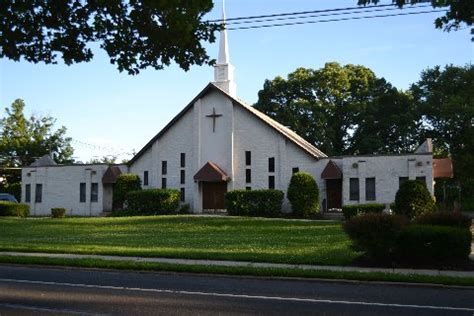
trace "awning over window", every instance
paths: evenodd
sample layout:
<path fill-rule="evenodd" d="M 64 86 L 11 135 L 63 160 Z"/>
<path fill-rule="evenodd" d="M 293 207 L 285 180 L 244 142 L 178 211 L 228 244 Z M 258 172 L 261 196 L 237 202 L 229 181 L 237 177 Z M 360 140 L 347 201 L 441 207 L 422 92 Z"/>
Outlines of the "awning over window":
<path fill-rule="evenodd" d="M 216 164 L 211 162 L 207 162 L 194 176 L 194 180 L 197 181 L 210 182 L 214 182 L 229 181 L 230 177 Z"/>
<path fill-rule="evenodd" d="M 109 166 L 102 178 L 102 183 L 105 184 L 115 184 L 118 177 L 122 172 L 121 171 L 119 167 L 115 166 Z"/>
<path fill-rule="evenodd" d="M 452 160 L 449 158 L 445 158 L 441 159 L 433 159 L 433 178 L 453 178 L 454 175 L 453 172 Z"/>
<path fill-rule="evenodd" d="M 321 178 L 324 179 L 341 179 L 342 177 L 342 172 L 338 166 L 331 160 L 330 160 L 321 174 Z"/>

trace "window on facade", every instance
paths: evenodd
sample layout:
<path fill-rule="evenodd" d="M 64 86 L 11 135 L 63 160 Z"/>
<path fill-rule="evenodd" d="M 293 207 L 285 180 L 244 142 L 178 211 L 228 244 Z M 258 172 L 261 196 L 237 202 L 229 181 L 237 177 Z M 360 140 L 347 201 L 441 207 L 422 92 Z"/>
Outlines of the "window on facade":
<path fill-rule="evenodd" d="M 246 151 L 245 154 L 245 162 L 246 166 L 250 166 L 251 164 L 251 153 L 250 151 Z"/>
<path fill-rule="evenodd" d="M 268 160 L 268 171 L 271 172 L 275 172 L 275 159 L 274 157 L 270 157 Z"/>
<path fill-rule="evenodd" d="M 246 183 L 251 183 L 251 169 L 246 169 Z"/>
<path fill-rule="evenodd" d="M 298 173 L 299 171 L 299 167 L 296 167 L 292 168 L 292 174 Z"/>
<path fill-rule="evenodd" d="M 185 184 L 185 170 L 180 170 L 180 182 L 181 184 Z"/>
<path fill-rule="evenodd" d="M 269 189 L 274 189 L 275 187 L 275 176 L 269 176 L 268 179 L 268 185 Z"/>
<path fill-rule="evenodd" d="M 162 175 L 166 175 L 167 173 L 167 161 L 162 161 Z"/>
<path fill-rule="evenodd" d="M 246 189 L 247 190 L 251 190 L 251 187 L 250 186 L 246 186 L 245 190 Z"/>
<path fill-rule="evenodd" d="M 162 189 L 166 189 L 167 187 L 167 179 L 166 178 L 162 178 Z"/>
<path fill-rule="evenodd" d="M 87 202 L 86 201 L 86 183 L 80 183 L 80 197 L 79 199 L 81 203 Z"/>
<path fill-rule="evenodd" d="M 366 183 L 365 187 L 366 193 L 365 191 L 367 201 L 371 201 L 376 200 L 376 182 L 374 177 L 370 178 L 366 178 Z"/>
<path fill-rule="evenodd" d="M 183 168 L 185 167 L 186 161 L 185 163 L 186 159 L 185 157 L 186 155 L 185 153 L 181 153 L 180 158 L 180 167 Z"/>
<path fill-rule="evenodd" d="M 42 186 L 43 188 L 42 184 L 36 184 L 35 197 L 35 202 L 37 203 L 41 203 L 42 201 Z"/>
<path fill-rule="evenodd" d="M 98 183 L 91 183 L 91 194 L 90 198 L 91 202 L 98 202 Z"/>
<path fill-rule="evenodd" d="M 358 201 L 359 199 L 359 179 L 357 178 L 350 178 L 350 189 L 349 187 L 350 195 L 350 200 L 354 200 Z"/>
<path fill-rule="evenodd" d="M 409 178 L 407 177 L 399 177 L 399 188 L 404 182 L 408 181 Z"/>
<path fill-rule="evenodd" d="M 181 188 L 180 191 L 180 198 L 181 202 L 184 202 L 185 200 L 185 188 Z"/>
<path fill-rule="evenodd" d="M 144 178 L 143 182 L 144 186 L 148 186 L 149 179 L 148 178 L 148 171 L 144 171 L 144 175 L 143 180 Z"/>
<path fill-rule="evenodd" d="M 422 177 L 416 177 L 416 180 L 419 181 L 425 185 L 426 185 L 426 177 L 424 176 L 420 176 Z"/>
<path fill-rule="evenodd" d="M 25 187 L 25 202 L 31 202 L 31 186 L 30 184 L 26 184 Z"/>

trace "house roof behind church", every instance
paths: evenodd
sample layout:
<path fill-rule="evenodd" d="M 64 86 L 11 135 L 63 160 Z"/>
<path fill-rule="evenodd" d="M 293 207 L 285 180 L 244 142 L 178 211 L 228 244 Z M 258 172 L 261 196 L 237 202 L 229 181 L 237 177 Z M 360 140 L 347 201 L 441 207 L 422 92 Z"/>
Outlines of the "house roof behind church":
<path fill-rule="evenodd" d="M 246 104 L 241 100 L 232 96 L 228 93 L 212 83 L 209 83 L 184 109 L 180 112 L 156 135 L 152 139 L 129 161 L 129 165 L 133 164 L 137 159 L 141 156 L 169 129 L 190 109 L 192 108 L 194 103 L 210 91 L 213 90 L 220 92 L 232 100 L 234 104 L 240 106 L 258 118 L 293 143 L 316 159 L 327 157 L 328 156 L 290 129 L 274 120 L 251 106 Z"/>

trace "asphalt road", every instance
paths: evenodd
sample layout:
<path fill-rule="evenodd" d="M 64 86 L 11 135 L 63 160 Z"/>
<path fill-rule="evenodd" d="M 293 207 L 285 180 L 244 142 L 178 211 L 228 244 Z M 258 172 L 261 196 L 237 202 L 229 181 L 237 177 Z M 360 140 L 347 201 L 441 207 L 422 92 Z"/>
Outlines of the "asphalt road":
<path fill-rule="evenodd" d="M 114 271 L 46 268 L 22 266 L 0 265 L 0 315 L 158 315 L 255 314 L 277 315 L 282 314 L 300 315 L 305 314 L 336 315 L 474 315 L 474 289 L 411 285 L 402 285 L 355 282 L 335 282 L 280 279 L 246 278 L 166 273 L 141 273 Z"/>

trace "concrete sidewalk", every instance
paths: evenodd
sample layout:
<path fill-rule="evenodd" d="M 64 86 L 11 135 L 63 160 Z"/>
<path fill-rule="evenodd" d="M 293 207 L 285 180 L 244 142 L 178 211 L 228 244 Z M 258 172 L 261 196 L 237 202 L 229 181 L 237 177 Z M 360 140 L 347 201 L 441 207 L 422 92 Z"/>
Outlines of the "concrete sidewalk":
<path fill-rule="evenodd" d="M 95 259 L 115 261 L 129 261 L 138 262 L 161 263 L 181 265 L 202 265 L 215 266 L 238 267 L 273 268 L 312 270 L 338 271 L 345 272 L 372 272 L 391 273 L 405 275 L 422 275 L 443 276 L 466 277 L 474 277 L 474 271 L 428 270 L 430 269 L 410 269 L 388 268 L 375 268 L 348 266 L 335 266 L 317 265 L 295 264 L 270 263 L 237 261 L 209 260 L 189 259 L 161 258 L 136 257 L 103 255 L 62 254 L 44 253 L 3 252 L 0 252 L 0 256 L 12 256 L 35 257 L 53 258 L 76 259 Z"/>

